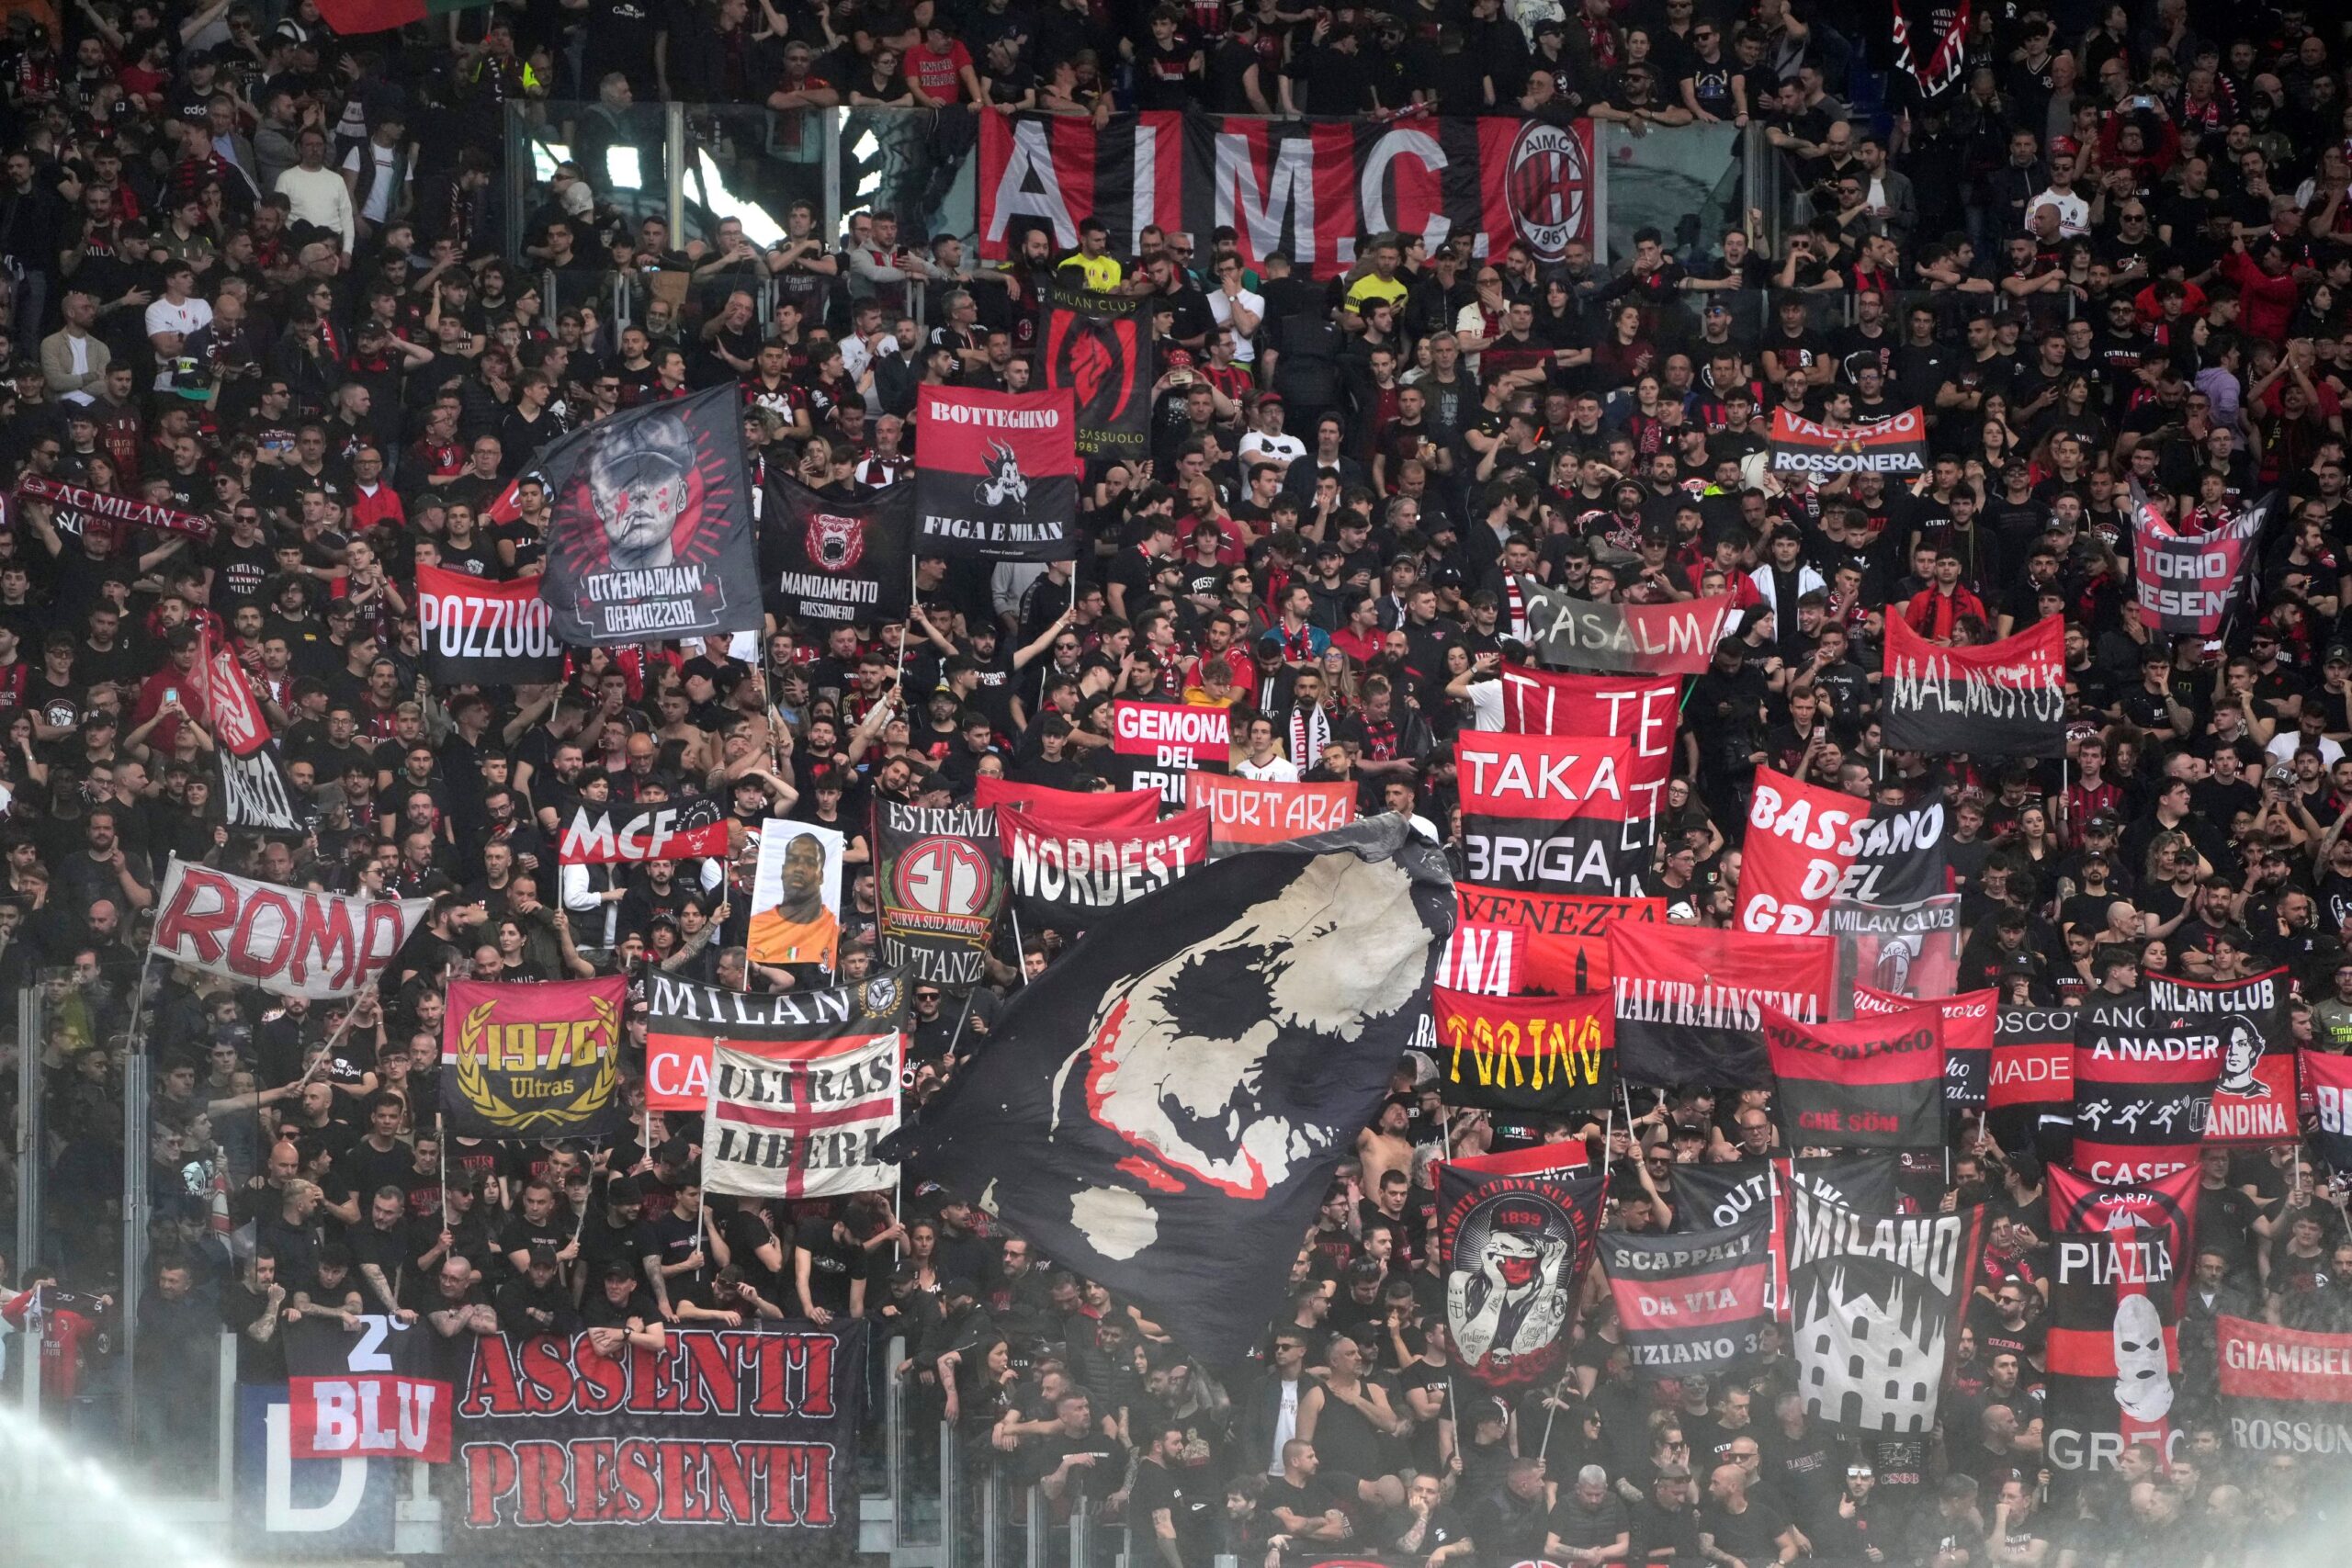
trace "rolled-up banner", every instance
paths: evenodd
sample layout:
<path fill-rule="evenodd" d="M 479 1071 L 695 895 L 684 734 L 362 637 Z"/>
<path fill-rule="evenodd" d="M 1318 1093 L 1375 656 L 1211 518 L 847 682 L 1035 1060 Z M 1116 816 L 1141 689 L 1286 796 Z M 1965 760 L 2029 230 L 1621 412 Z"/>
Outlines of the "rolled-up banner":
<path fill-rule="evenodd" d="M 2054 616 L 2004 640 L 1973 647 L 1944 647 L 1921 637 L 1898 615 L 1885 620 L 1881 717 L 1885 746 L 1894 750 L 1999 757 L 2064 757 L 2066 750 L 2063 619 Z"/>
<path fill-rule="evenodd" d="M 1447 1103 L 1516 1112 L 1554 1115 L 1606 1110 L 1614 1093 L 1612 998 L 1605 995 L 1518 998 L 1474 995 L 1440 987 L 1431 991 L 1440 1093 Z"/>
<path fill-rule="evenodd" d="M 740 388 L 732 379 L 690 398 L 646 403 L 614 413 L 548 445 L 533 463 L 551 496 L 546 568 L 537 581 L 557 639 L 571 645 L 607 645 L 698 637 L 761 628 L 763 621 L 749 479 L 742 444 Z"/>
<path fill-rule="evenodd" d="M 426 675 L 437 682 L 506 685 L 548 682 L 560 677 L 565 652 L 553 635 L 551 609 L 540 596 L 536 577 L 501 581 L 421 563 L 415 568 L 422 664 Z"/>
<path fill-rule="evenodd" d="M 1771 1214 L 1761 1205 L 1746 1219 L 1728 1227 L 1660 1235 L 1603 1231 L 1600 1240 L 1600 1258 L 1618 1310 L 1623 1336 L 1637 1376 L 1676 1377 L 1718 1373 L 1756 1354 L 1764 1325 L 1771 1318 L 1768 1296 Z"/>
<path fill-rule="evenodd" d="M 1734 600 L 1727 595 L 1655 605 L 1617 604 L 1580 598 L 1544 586 L 1534 577 L 1522 575 L 1518 581 L 1525 607 L 1530 646 L 1540 661 L 1557 667 L 1604 672 L 1695 675 L 1706 671 L 1715 648 L 1735 623 Z"/>
<path fill-rule="evenodd" d="M 209 540 L 215 530 L 211 519 L 157 502 L 143 502 L 26 472 L 18 479 L 16 491 L 18 498 L 39 500 L 89 518 L 97 518 L 121 528 L 154 528 Z"/>
<path fill-rule="evenodd" d="M 1029 928 L 1077 932 L 1095 924 L 1108 910 L 1136 902 L 1185 876 L 1207 861 L 1210 819 L 1206 811 L 1187 811 L 1142 828 L 1097 830 L 1044 821 L 1014 807 L 1000 807 L 994 812 L 1013 895 Z"/>
<path fill-rule="evenodd" d="M 915 494 L 919 515 L 919 547 L 924 553 L 980 559 L 1045 560 L 1071 558 L 1078 549 L 1076 420 L 1073 393 L 1068 389 L 1017 393 L 925 386 L 918 391 Z"/>
<path fill-rule="evenodd" d="M 1916 407 L 1872 423 L 1831 427 L 1798 415 L 1784 408 L 1775 411 L 1770 435 L 1770 467 L 1775 473 L 1802 472 L 1820 479 L 1853 473 L 1877 473 L 1892 477 L 1917 475 L 1927 470 L 1927 423 L 1921 409 Z"/>
<path fill-rule="evenodd" d="M 1073 791 L 981 775 L 976 782 L 973 805 L 985 810 L 1011 805 L 1042 820 L 1098 829 L 1146 827 L 1159 819 L 1160 797 L 1157 791 Z"/>

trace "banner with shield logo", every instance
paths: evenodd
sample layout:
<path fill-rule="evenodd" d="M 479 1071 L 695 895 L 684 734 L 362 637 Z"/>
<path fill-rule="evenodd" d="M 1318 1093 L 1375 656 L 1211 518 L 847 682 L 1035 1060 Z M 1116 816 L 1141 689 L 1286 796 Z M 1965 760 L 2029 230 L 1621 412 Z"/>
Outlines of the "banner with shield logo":
<path fill-rule="evenodd" d="M 1086 459 L 1136 459 L 1149 456 L 1150 390 L 1157 375 L 1149 320 L 1141 314 L 1144 299 L 1056 288 L 1049 297 L 1043 385 L 1050 389 L 1069 389 L 1076 398 L 1076 438 L 1078 453 Z"/>

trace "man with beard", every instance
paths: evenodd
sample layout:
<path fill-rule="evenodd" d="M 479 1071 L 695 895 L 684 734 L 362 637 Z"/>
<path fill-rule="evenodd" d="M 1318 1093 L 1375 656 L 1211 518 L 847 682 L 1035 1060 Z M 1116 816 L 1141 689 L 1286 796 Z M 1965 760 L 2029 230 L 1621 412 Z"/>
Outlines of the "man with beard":
<path fill-rule="evenodd" d="M 830 970 L 834 966 L 840 933 L 840 920 L 824 904 L 826 853 L 816 835 L 803 832 L 791 838 L 785 847 L 781 874 L 781 900 L 776 908 L 757 913 L 752 920 L 748 946 L 754 962 L 781 964 L 809 964 Z"/>

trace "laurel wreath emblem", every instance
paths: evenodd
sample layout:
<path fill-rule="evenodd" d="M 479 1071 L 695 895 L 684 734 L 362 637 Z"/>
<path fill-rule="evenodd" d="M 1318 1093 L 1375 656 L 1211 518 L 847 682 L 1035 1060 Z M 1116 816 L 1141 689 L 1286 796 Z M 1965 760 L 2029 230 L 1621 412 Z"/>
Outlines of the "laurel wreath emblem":
<path fill-rule="evenodd" d="M 457 1085 L 467 1100 L 497 1126 L 519 1133 L 542 1125 L 561 1129 L 584 1120 L 609 1103 L 617 1085 L 618 1012 L 607 999 L 598 997 L 592 998 L 593 1016 L 605 1044 L 594 1077 L 589 1086 L 567 1104 L 526 1111 L 514 1106 L 491 1088 L 483 1046 L 484 1027 L 499 1004 L 495 1000 L 481 1003 L 469 1011 L 460 1026 L 457 1066 Z"/>

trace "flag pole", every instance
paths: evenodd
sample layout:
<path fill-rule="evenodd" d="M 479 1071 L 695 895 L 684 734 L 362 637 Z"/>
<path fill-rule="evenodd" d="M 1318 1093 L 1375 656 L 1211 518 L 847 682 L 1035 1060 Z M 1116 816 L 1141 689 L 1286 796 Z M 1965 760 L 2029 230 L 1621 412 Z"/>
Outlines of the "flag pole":
<path fill-rule="evenodd" d="M 436 1144 L 438 1151 L 440 1204 L 444 1231 L 449 1227 L 450 1216 L 448 1199 L 448 1143 L 445 1114 L 436 1110 Z"/>
<path fill-rule="evenodd" d="M 1024 944 L 1017 912 L 1012 899 L 1007 899 L 1005 910 L 1011 921 L 1015 946 L 1014 956 L 1014 967 L 1023 988 L 1028 985 L 1024 958 Z"/>

